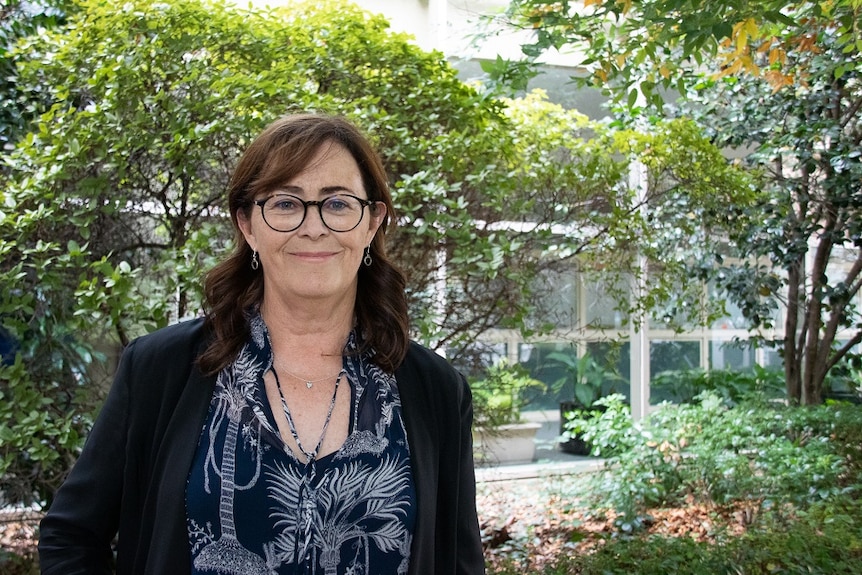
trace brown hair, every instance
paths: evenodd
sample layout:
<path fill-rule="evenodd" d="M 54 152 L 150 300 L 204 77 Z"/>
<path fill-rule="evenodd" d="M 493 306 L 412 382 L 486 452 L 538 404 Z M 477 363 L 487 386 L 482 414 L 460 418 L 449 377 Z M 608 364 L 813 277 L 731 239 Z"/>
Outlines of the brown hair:
<path fill-rule="evenodd" d="M 248 310 L 260 303 L 263 295 L 263 275 L 250 267 L 252 251 L 238 227 L 238 212 L 250 217 L 254 198 L 283 184 L 306 168 L 322 145 L 335 142 L 345 147 L 358 163 L 368 198 L 385 204 L 386 215 L 370 246 L 371 266 L 360 265 L 355 314 L 364 350 L 373 350 L 373 361 L 388 371 L 394 371 L 402 362 L 408 348 L 408 322 L 404 275 L 386 256 L 384 235 L 388 222 L 394 215 L 385 169 L 378 155 L 364 135 L 351 122 L 339 117 L 315 114 L 302 114 L 283 117 L 269 125 L 249 146 L 238 163 L 230 184 L 228 204 L 236 238 L 234 251 L 207 274 L 204 283 L 205 307 L 205 323 L 211 335 L 210 343 L 197 361 L 205 374 L 215 374 L 234 360 L 249 336 Z"/>

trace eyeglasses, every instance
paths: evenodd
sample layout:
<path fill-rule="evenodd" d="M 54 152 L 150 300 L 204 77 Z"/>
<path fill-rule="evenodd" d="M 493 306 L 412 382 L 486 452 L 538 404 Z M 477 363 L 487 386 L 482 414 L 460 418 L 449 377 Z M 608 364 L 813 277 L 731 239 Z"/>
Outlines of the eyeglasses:
<path fill-rule="evenodd" d="M 305 201 L 296 196 L 282 193 L 278 193 L 260 200 L 255 200 L 254 204 L 260 206 L 263 218 L 269 227 L 276 231 L 283 232 L 290 232 L 299 228 L 305 220 L 309 206 L 316 206 L 323 223 L 327 228 L 335 232 L 347 232 L 356 228 L 362 220 L 365 208 L 378 202 L 367 200 L 351 195 L 341 194 L 331 196 L 319 201 Z"/>

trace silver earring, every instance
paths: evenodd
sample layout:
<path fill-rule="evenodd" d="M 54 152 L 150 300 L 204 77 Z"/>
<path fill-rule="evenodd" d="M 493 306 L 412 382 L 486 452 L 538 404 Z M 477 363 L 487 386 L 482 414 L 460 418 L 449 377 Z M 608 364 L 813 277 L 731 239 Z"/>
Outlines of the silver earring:
<path fill-rule="evenodd" d="M 251 261 L 251 266 L 252 270 L 256 270 L 259 268 L 260 264 L 257 251 L 254 251 L 253 254 Z"/>
<path fill-rule="evenodd" d="M 370 253 L 370 246 L 366 246 L 364 255 L 363 262 L 365 266 L 371 266 L 373 261 L 371 256 Z"/>

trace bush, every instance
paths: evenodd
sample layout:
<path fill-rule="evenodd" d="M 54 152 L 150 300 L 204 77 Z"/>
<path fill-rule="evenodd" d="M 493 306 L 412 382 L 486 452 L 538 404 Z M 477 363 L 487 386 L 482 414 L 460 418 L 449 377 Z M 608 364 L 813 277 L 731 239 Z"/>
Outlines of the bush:
<path fill-rule="evenodd" d="M 490 428 L 501 425 L 520 422 L 522 409 L 529 401 L 529 390 L 544 389 L 544 384 L 530 376 L 526 369 L 517 364 L 511 365 L 504 361 L 487 368 L 482 379 L 471 379 L 470 385 L 473 396 L 474 417 L 476 425 Z"/>
<path fill-rule="evenodd" d="M 0 495 L 0 506 L 12 503 L 28 505 L 50 502 L 55 491 L 76 459 L 91 421 L 86 408 L 88 404 L 86 389 L 76 383 L 64 384 L 30 371 L 19 354 L 12 365 L 0 365 Z"/>
<path fill-rule="evenodd" d="M 670 400 L 676 403 L 694 403 L 699 395 L 705 392 L 712 392 L 720 397 L 730 407 L 753 397 L 760 397 L 774 399 L 786 397 L 785 378 L 783 370 L 754 365 L 750 371 L 742 371 L 727 369 L 717 370 L 693 369 L 662 372 L 653 378 L 650 385 L 653 393 L 664 393 L 670 396 Z"/>
<path fill-rule="evenodd" d="M 802 509 L 815 502 L 856 491 L 860 483 L 860 455 L 859 440 L 862 433 L 862 408 L 845 404 L 815 407 L 796 408 L 762 402 L 744 403 L 730 409 L 719 396 L 710 393 L 699 396 L 699 403 L 675 406 L 664 404 L 641 423 L 632 423 L 621 395 L 602 400 L 609 408 L 588 418 L 569 421 L 569 429 L 580 432 L 593 446 L 593 454 L 607 457 L 607 468 L 593 478 L 594 505 L 610 508 L 619 514 L 618 527 L 626 532 L 635 530 L 649 507 L 673 506 L 693 501 L 719 507 L 743 503 L 765 509 L 785 504 Z"/>

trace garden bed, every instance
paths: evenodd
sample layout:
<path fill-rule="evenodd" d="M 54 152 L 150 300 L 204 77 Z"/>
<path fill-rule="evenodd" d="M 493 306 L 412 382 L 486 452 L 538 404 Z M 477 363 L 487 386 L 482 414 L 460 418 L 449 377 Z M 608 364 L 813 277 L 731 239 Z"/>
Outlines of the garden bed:
<path fill-rule="evenodd" d="M 574 495 L 585 491 L 584 477 L 575 475 L 482 483 L 478 487 L 477 501 L 487 564 L 491 575 L 517 566 L 524 573 L 540 573 L 545 568 L 555 563 L 559 556 L 588 554 L 608 540 L 619 534 L 612 514 L 600 517 L 592 514 Z M 673 537 L 686 537 L 698 542 L 714 542 L 717 534 L 738 535 L 743 533 L 753 518 L 752 511 L 744 509 L 710 509 L 702 505 L 692 504 L 681 508 L 651 510 L 649 515 L 652 519 L 642 529 L 641 536 L 658 535 Z"/>

